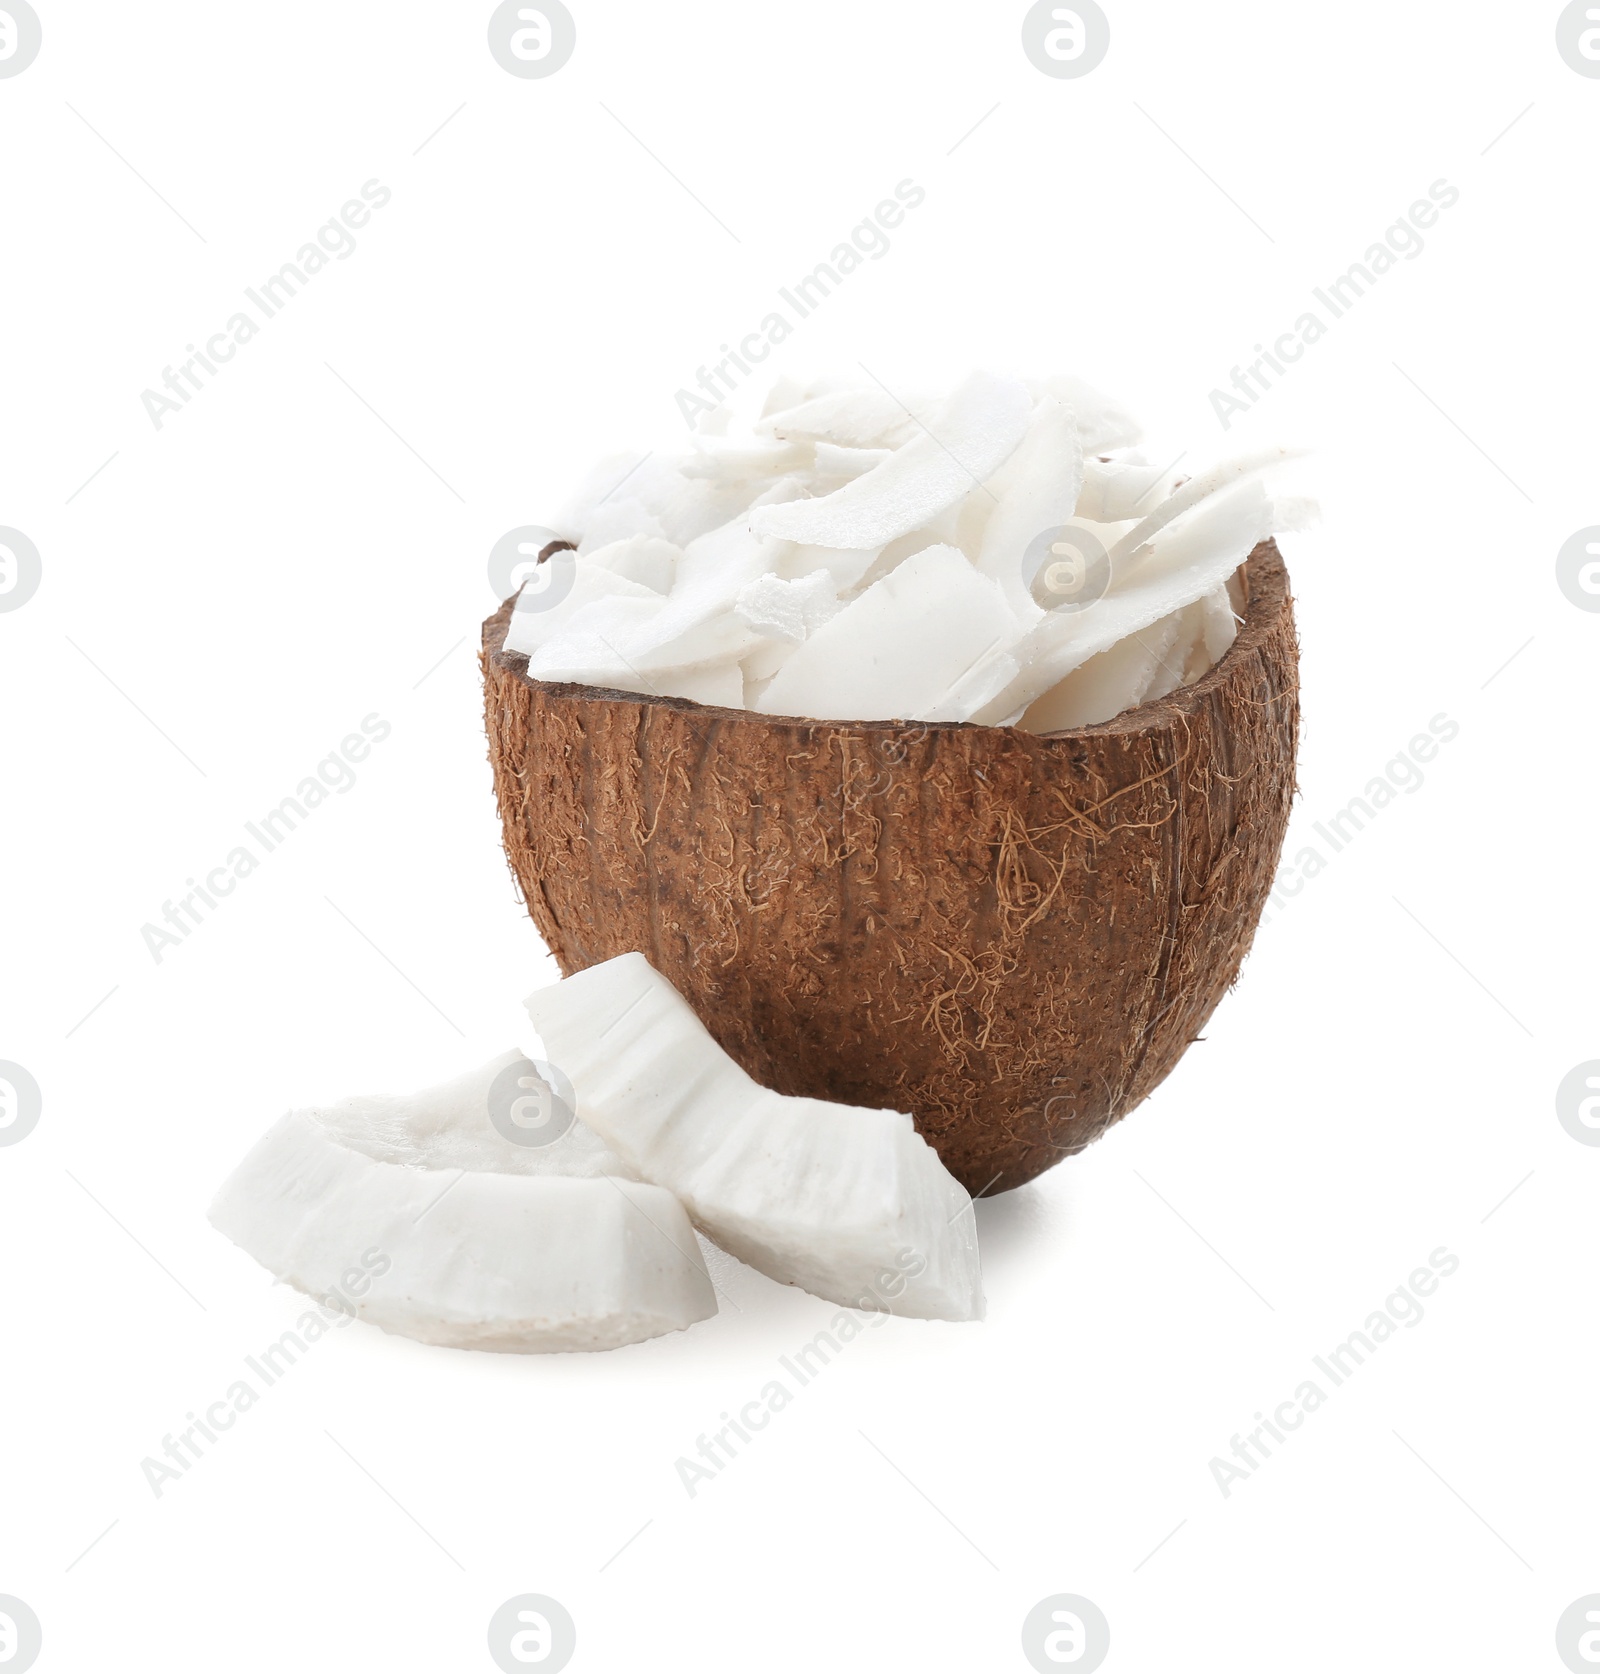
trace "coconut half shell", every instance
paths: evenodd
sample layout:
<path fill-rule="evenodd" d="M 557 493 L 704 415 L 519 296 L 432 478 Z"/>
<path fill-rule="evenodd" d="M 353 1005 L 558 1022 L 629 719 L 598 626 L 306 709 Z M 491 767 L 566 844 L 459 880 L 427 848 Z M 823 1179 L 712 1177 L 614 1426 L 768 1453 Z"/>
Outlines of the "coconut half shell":
<path fill-rule="evenodd" d="M 1229 650 L 1200 680 L 1104 723 L 1050 735 L 960 723 L 816 722 L 527 678 L 525 657 L 503 651 L 510 601 L 485 623 L 483 661 L 489 747 L 507 854 L 532 918 L 566 975 L 628 951 L 642 951 L 691 1003 L 713 1036 L 759 1083 L 783 1093 L 908 1112 L 951 1172 L 976 1196 L 1017 1187 L 1086 1145 L 1146 1097 L 1171 1070 L 1237 976 L 1273 881 L 1294 791 L 1298 720 L 1297 642 L 1287 574 L 1274 541 L 1256 547 L 1245 568 L 1245 620 Z"/>

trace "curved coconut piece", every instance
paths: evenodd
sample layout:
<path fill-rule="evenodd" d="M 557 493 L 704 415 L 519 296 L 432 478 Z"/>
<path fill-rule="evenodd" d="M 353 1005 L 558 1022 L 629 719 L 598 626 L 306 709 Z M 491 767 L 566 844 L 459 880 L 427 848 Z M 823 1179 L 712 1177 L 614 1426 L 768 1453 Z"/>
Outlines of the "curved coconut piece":
<path fill-rule="evenodd" d="M 290 1112 L 269 1129 L 224 1185 L 210 1209 L 211 1222 L 282 1281 L 393 1333 L 440 1346 L 514 1352 L 605 1350 L 684 1328 L 718 1311 L 700 1248 L 681 1204 L 659 1187 L 617 1178 L 424 1169 L 378 1159 L 340 1141 L 309 1112 Z"/>
<path fill-rule="evenodd" d="M 515 1048 L 460 1076 L 413 1094 L 355 1096 L 305 1112 L 335 1141 L 380 1161 L 433 1170 L 463 1170 L 592 1178 L 607 1176 L 637 1177 L 542 1079 L 536 1066 Z M 514 1142 L 494 1120 L 496 1102 L 501 1105 L 501 1121 L 510 1127 L 509 1111 L 519 1099 L 533 1105 L 535 1093 L 544 1101 L 545 1119 L 541 1129 L 525 1119 L 512 1130 L 527 1133 L 528 1143 Z"/>
<path fill-rule="evenodd" d="M 785 1093 L 911 1113 L 950 1171 L 975 1195 L 1020 1185 L 1091 1142 L 1167 1076 L 1236 977 L 1272 883 L 1292 800 L 1298 724 L 1297 646 L 1287 574 L 1272 540 L 1250 554 L 1238 637 L 1203 678 L 1104 723 L 1051 735 L 960 723 L 816 722 L 526 679 L 524 660 L 501 649 L 509 604 L 485 625 L 486 724 L 507 852 L 534 921 L 565 974 L 637 949 L 683 993 L 719 1044 L 762 1085 Z"/>
<path fill-rule="evenodd" d="M 546 1049 L 576 1088 L 581 1114 L 642 1177 L 671 1190 L 713 1241 L 766 1275 L 846 1306 L 924 1319 L 971 1320 L 983 1317 L 978 1252 L 970 1200 L 903 1112 L 857 1108 L 775 1093 L 756 1084 L 715 1042 L 681 994 L 636 951 L 602 963 L 528 996 L 527 1009 Z"/>

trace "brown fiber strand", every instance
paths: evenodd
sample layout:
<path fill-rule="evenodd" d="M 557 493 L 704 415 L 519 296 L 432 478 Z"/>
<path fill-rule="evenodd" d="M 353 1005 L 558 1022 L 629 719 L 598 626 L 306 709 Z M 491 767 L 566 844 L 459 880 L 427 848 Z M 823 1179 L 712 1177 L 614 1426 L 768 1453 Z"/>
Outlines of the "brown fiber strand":
<path fill-rule="evenodd" d="M 686 994 L 718 1041 L 762 1083 L 783 1092 L 907 1110 L 969 1190 L 1015 1187 L 1083 1147 L 1144 1099 L 1171 1070 L 1237 976 L 1270 889 L 1292 801 L 1298 728 L 1297 644 L 1287 577 L 1274 542 L 1251 554 L 1244 625 L 1224 658 L 1196 683 L 1106 723 L 1050 736 L 957 724 L 819 723 L 527 679 L 525 658 L 502 651 L 510 605 L 485 624 L 483 663 L 488 741 L 508 857 L 530 915 L 566 972 L 639 948 Z"/>

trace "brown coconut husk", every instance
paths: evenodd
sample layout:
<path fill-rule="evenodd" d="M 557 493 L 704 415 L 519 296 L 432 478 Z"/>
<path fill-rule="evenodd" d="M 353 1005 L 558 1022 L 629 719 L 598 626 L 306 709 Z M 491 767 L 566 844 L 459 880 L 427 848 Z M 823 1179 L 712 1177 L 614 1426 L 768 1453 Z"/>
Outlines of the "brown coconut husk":
<path fill-rule="evenodd" d="M 628 951 L 641 950 L 687 997 L 716 1039 L 761 1084 L 785 1093 L 907 1111 L 956 1177 L 975 1194 L 1018 1186 L 1089 1143 L 1150 1093 L 1171 1070 L 1237 976 L 1271 886 L 1293 798 L 1298 724 L 1297 642 L 1287 572 L 1271 540 L 1247 560 L 1245 620 L 1227 654 L 1197 682 L 1104 723 L 1048 736 L 968 724 L 840 723 L 785 718 L 527 678 L 525 656 L 503 652 L 510 601 L 485 624 L 483 658 L 488 738 L 507 854 L 531 916 L 565 974 Z"/>

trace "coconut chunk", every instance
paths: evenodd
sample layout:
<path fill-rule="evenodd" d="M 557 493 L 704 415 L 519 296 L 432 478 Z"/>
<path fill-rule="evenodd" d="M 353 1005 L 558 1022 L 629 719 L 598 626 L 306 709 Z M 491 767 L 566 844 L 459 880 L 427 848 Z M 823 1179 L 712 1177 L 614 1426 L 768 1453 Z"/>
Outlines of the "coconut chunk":
<path fill-rule="evenodd" d="M 211 1206 L 211 1223 L 282 1281 L 399 1336 L 444 1346 L 527 1354 L 613 1348 L 681 1329 L 716 1313 L 716 1298 L 688 1216 L 671 1192 L 608 1172 L 617 1159 L 576 1121 L 547 1147 L 516 1147 L 490 1125 L 491 1094 L 549 1085 L 518 1053 L 507 1053 L 456 1081 L 404 1099 L 356 1100 L 281 1116 L 232 1173 Z M 566 1117 L 559 1094 L 535 1106 Z M 583 1136 L 562 1151 L 570 1132 Z"/>
<path fill-rule="evenodd" d="M 760 712 L 828 719 L 919 718 L 942 702 L 979 661 L 1015 642 L 1021 631 L 996 582 L 977 573 L 964 555 L 951 546 L 933 546 L 908 558 L 811 634 L 779 670 L 759 700 Z"/>
<path fill-rule="evenodd" d="M 604 1141 L 576 1117 L 569 1091 L 550 1085 L 536 1064 L 515 1048 L 458 1077 L 412 1094 L 356 1096 L 305 1111 L 332 1139 L 380 1161 L 433 1170 L 452 1169 L 591 1177 L 630 1173 Z"/>
<path fill-rule="evenodd" d="M 830 495 L 763 509 L 752 516 L 752 527 L 759 533 L 793 541 L 852 550 L 884 545 L 950 508 L 996 471 L 1026 435 L 1033 403 L 1021 382 L 978 372 L 963 383 L 927 427 L 907 441 L 884 462 Z"/>
<path fill-rule="evenodd" d="M 765 1274 L 843 1305 L 922 1318 L 974 1320 L 983 1314 L 976 1233 L 969 1198 L 917 1132 L 910 1115 L 781 1095 L 762 1088 L 723 1052 L 679 993 L 640 953 L 630 953 L 591 967 L 529 997 L 526 1006 L 546 1049 L 576 1087 L 580 1114 L 640 1175 L 672 1191 L 709 1238 Z"/>

